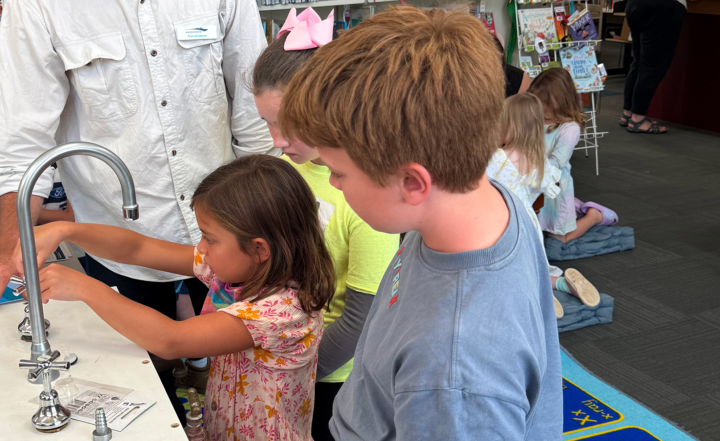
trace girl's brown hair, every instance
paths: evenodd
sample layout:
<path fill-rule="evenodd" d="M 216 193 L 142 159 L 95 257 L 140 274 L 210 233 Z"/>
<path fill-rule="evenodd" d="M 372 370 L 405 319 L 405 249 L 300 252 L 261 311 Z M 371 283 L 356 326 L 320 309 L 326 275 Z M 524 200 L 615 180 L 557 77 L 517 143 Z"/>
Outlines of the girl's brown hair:
<path fill-rule="evenodd" d="M 330 255 L 324 244 L 324 238 L 318 217 L 318 209 L 315 197 L 303 178 L 291 165 L 284 160 L 267 155 L 256 155 L 240 158 L 220 167 L 203 180 L 193 196 L 191 206 L 195 209 L 199 207 L 223 227 L 234 234 L 242 251 L 249 255 L 255 254 L 252 239 L 263 238 L 270 248 L 270 258 L 262 264 L 257 272 L 244 282 L 241 300 L 258 301 L 285 288 L 291 281 L 299 284 L 298 295 L 303 310 L 307 313 L 327 307 L 335 291 L 335 273 Z"/>
<path fill-rule="evenodd" d="M 290 51 L 285 51 L 284 46 L 285 42 L 289 34 L 285 34 L 272 42 L 261 54 L 256 62 L 252 72 L 252 94 L 259 95 L 269 90 L 278 90 L 283 91 L 293 77 L 315 53 L 317 48 L 313 49 Z"/>
<path fill-rule="evenodd" d="M 554 120 L 554 124 L 549 127 L 547 132 L 549 133 L 555 130 L 563 123 L 574 122 L 578 124 L 583 131 L 586 123 L 586 118 L 582 108 L 580 97 L 577 92 L 571 76 L 565 69 L 559 68 L 551 68 L 538 75 L 532 82 L 528 91 L 537 96 L 540 100 L 545 109 L 549 110 Z"/>
<path fill-rule="evenodd" d="M 543 106 L 539 99 L 531 93 L 527 92 L 509 97 L 505 101 L 501 118 L 501 127 L 505 138 L 505 150 L 516 151 L 520 154 L 521 162 L 520 172 L 532 176 L 533 169 L 537 171 L 534 181 L 525 183 L 538 188 L 541 184 L 544 176 L 545 161 L 544 124 Z"/>

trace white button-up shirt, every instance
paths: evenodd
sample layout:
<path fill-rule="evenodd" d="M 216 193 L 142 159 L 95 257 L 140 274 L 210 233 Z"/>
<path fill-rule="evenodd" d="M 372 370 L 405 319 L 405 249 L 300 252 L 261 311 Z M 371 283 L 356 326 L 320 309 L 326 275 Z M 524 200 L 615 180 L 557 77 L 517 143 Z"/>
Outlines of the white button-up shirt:
<path fill-rule="evenodd" d="M 267 127 L 257 113 L 248 84 L 254 62 L 266 44 L 255 0 L 69 0 L 6 0 L 0 27 L 0 195 L 17 191 L 22 174 L 39 155 L 55 145 L 73 141 L 87 141 L 109 148 L 125 162 L 134 178 L 141 218 L 133 223 L 122 220 L 121 191 L 117 177 L 106 164 L 87 156 L 73 156 L 59 161 L 60 174 L 78 222 L 121 226 L 152 237 L 183 244 L 197 244 L 201 236 L 189 202 L 200 181 L 216 168 L 242 154 L 275 153 Z M 110 270 L 140 280 L 162 281 L 179 280 L 181 276 L 100 260 Z M 46 197 L 53 185 L 53 172 L 49 168 L 36 184 L 34 195 Z M 193 29 L 199 29 L 208 38 L 192 39 Z"/>

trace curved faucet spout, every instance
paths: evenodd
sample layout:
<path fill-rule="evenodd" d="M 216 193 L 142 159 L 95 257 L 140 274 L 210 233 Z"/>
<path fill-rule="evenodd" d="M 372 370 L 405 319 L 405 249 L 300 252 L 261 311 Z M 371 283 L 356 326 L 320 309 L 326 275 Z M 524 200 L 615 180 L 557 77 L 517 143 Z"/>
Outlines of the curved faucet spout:
<path fill-rule="evenodd" d="M 21 246 L 32 329 L 32 337 L 31 358 L 35 361 L 38 357 L 50 355 L 52 351 L 45 335 L 44 327 L 35 325 L 44 323 L 44 318 L 40 290 L 36 249 L 33 231 L 33 222 L 31 212 L 31 199 L 34 186 L 45 169 L 58 160 L 72 155 L 85 155 L 100 159 L 111 167 L 121 183 L 123 204 L 122 209 L 125 220 L 137 220 L 139 215 L 133 180 L 129 170 L 119 157 L 108 149 L 95 144 L 84 142 L 74 142 L 54 147 L 38 157 L 27 170 L 22 179 L 19 187 L 17 201 L 17 211 L 19 238 Z"/>

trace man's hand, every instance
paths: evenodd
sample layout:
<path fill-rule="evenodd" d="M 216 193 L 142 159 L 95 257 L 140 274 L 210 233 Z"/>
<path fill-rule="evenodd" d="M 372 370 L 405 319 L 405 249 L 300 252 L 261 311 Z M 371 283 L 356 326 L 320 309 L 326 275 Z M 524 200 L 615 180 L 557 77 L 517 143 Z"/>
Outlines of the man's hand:
<path fill-rule="evenodd" d="M 20 275 L 16 272 L 15 265 L 12 259 L 13 251 L 18 240 L 18 235 L 16 215 L 16 209 L 17 193 L 8 193 L 0 196 L 0 290 L 4 290 L 8 283 L 12 275 Z M 42 206 L 43 198 L 34 195 L 31 199 L 31 208 L 33 219 L 37 219 L 38 214 Z"/>
<path fill-rule="evenodd" d="M 105 284 L 74 270 L 58 264 L 53 264 L 40 270 L 39 274 L 41 294 L 43 303 L 48 303 L 49 300 L 72 301 L 83 301 L 87 296 L 107 288 Z"/>

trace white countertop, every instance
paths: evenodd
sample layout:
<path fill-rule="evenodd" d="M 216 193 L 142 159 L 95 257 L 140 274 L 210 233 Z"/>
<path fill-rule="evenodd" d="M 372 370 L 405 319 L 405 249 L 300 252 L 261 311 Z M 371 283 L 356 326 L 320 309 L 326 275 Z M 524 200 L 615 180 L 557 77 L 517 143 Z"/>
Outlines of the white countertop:
<path fill-rule="evenodd" d="M 146 398 L 157 400 L 156 404 L 140 416 L 121 432 L 113 431 L 113 440 L 154 441 L 187 441 L 182 427 L 170 427 L 179 422 L 152 364 L 142 364 L 142 360 L 150 360 L 147 352 L 115 331 L 103 321 L 86 305 L 80 302 L 51 302 L 44 307 L 45 318 L 52 322 L 48 339 L 53 350 L 74 352 L 80 359 L 68 372 L 61 372 L 60 378 L 72 377 L 135 390 Z M 24 440 L 66 441 L 91 440 L 94 426 L 73 420 L 64 430 L 51 434 L 44 434 L 37 431 L 31 426 L 31 417 L 37 410 L 37 405 L 28 402 L 42 391 L 42 384 L 36 385 L 27 382 L 27 370 L 18 368 L 19 359 L 30 359 L 30 344 L 20 340 L 16 327 L 24 316 L 22 302 L 0 305 L 0 387 L 3 405 L 0 414 L 0 439 L 9 441 Z"/>

